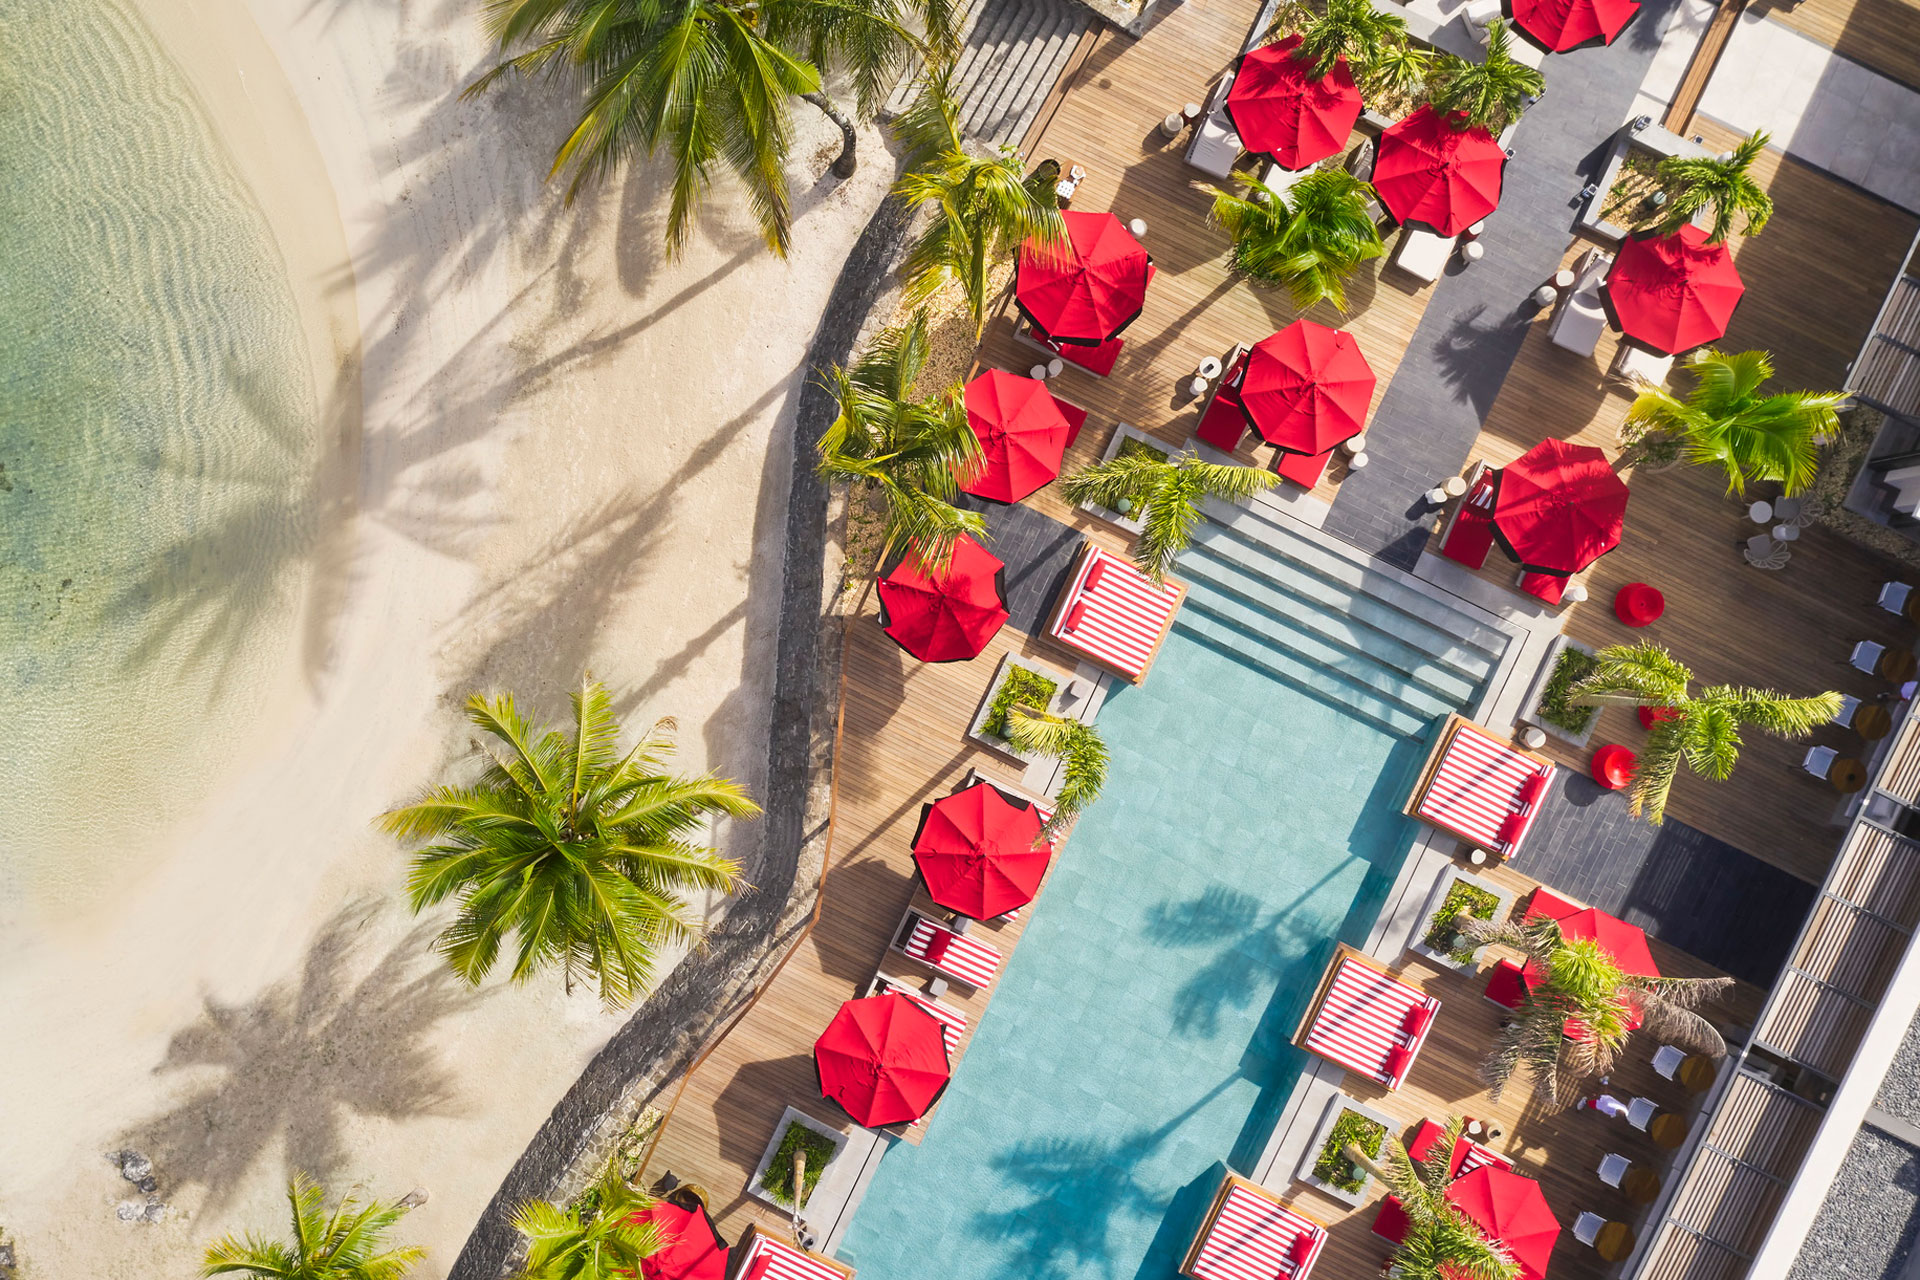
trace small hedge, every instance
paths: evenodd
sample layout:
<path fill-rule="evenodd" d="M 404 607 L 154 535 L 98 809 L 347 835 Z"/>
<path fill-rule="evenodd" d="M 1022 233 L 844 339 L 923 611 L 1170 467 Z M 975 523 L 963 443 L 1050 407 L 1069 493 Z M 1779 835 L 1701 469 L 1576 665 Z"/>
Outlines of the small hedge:
<path fill-rule="evenodd" d="M 762 1179 L 763 1187 L 776 1202 L 790 1208 L 794 1207 L 792 1177 L 795 1150 L 804 1150 L 806 1154 L 805 1179 L 802 1191 L 802 1206 L 811 1195 L 829 1159 L 835 1154 L 836 1144 L 800 1122 L 796 1121 L 789 1124 Z"/>
<path fill-rule="evenodd" d="M 1162 450 L 1138 438 L 1129 436 L 1124 438 L 1116 453 L 1116 459 L 1142 456 L 1161 461 L 1167 460 L 1168 455 Z"/>
<path fill-rule="evenodd" d="M 991 702 L 988 715 L 982 726 L 982 732 L 992 737 L 1005 738 L 1009 712 L 1015 706 L 1024 706 L 1043 711 L 1047 709 L 1058 688 L 1057 682 L 1022 667 L 1010 665 L 1005 679 Z"/>
<path fill-rule="evenodd" d="M 1432 918 L 1423 941 L 1430 950 L 1447 953 L 1456 963 L 1465 964 L 1472 962 L 1474 947 L 1457 937 L 1454 922 L 1458 916 L 1464 914 L 1481 919 L 1491 919 L 1499 904 L 1499 896 L 1489 891 L 1461 880 L 1456 880 Z"/>
<path fill-rule="evenodd" d="M 1364 1187 L 1367 1177 L 1343 1152 L 1348 1143 L 1356 1144 L 1371 1158 L 1377 1158 L 1386 1134 L 1385 1126 L 1355 1111 L 1343 1110 L 1335 1122 L 1314 1164 L 1313 1173 L 1317 1179 L 1348 1194 L 1356 1194 Z"/>
<path fill-rule="evenodd" d="M 1569 646 L 1563 649 L 1543 690 L 1536 710 L 1539 719 L 1577 736 L 1586 732 L 1598 711 L 1598 707 L 1573 705 L 1568 702 L 1569 691 L 1598 667 L 1598 659 L 1582 650 Z"/>

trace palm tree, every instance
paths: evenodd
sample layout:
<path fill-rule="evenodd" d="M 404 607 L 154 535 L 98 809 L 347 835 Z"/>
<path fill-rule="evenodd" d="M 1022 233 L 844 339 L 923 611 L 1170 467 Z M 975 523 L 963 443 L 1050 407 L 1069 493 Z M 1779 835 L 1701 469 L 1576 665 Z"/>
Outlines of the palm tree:
<path fill-rule="evenodd" d="M 1517 60 L 1512 53 L 1512 38 L 1504 21 L 1495 19 L 1488 27 L 1487 50 L 1481 62 L 1471 62 L 1450 55 L 1440 59 L 1440 68 L 1429 82 L 1429 103 L 1459 129 L 1479 127 L 1497 136 L 1511 120 L 1516 119 L 1530 101 L 1544 93 L 1544 78 L 1539 71 Z"/>
<path fill-rule="evenodd" d="M 1522 952 L 1536 977 L 1519 1006 L 1502 1027 L 1481 1072 L 1496 1098 L 1515 1073 L 1524 1069 L 1551 1105 L 1562 1109 L 1576 1100 L 1582 1081 L 1611 1073 L 1636 1025 L 1661 1042 L 1723 1057 L 1727 1049 L 1721 1034 L 1695 1010 L 1730 987 L 1734 979 L 1652 977 L 1624 972 L 1598 941 L 1565 938 L 1557 921 L 1546 917 L 1498 923 L 1462 915 L 1459 931 L 1474 943 L 1509 946 Z M 1569 1020 L 1580 1023 L 1579 1038 L 1567 1035 Z"/>
<path fill-rule="evenodd" d="M 1042 826 L 1041 839 L 1051 839 L 1097 798 L 1106 780 L 1109 756 L 1104 740 L 1094 725 L 1021 705 L 1011 708 L 1006 721 L 1005 738 L 1017 753 L 1061 760 L 1064 766 L 1061 785 L 1053 801 L 1054 815 Z"/>
<path fill-rule="evenodd" d="M 1211 220 L 1234 238 L 1231 266 L 1258 284 L 1284 285 L 1302 310 L 1325 301 L 1345 311 L 1344 279 L 1362 263 L 1384 253 L 1378 231 L 1367 210 L 1372 188 L 1343 169 L 1314 170 L 1298 180 L 1285 197 L 1255 179 L 1242 179 L 1246 193 L 1238 196 L 1204 183 L 1200 188 L 1213 197 Z"/>
<path fill-rule="evenodd" d="M 1502 1243 L 1488 1238 L 1445 1194 L 1451 1179 L 1451 1154 L 1463 1130 L 1464 1120 L 1453 1116 L 1443 1134 L 1422 1160 L 1415 1162 L 1400 1139 L 1387 1135 L 1382 1150 L 1384 1163 L 1369 1157 L 1355 1144 L 1348 1144 L 1343 1154 L 1383 1184 L 1399 1202 L 1408 1219 L 1408 1232 L 1395 1249 L 1391 1274 L 1397 1280 L 1515 1280 L 1520 1269 Z"/>
<path fill-rule="evenodd" d="M 634 1215 L 650 1206 L 654 1201 L 638 1193 L 609 1167 L 589 1198 L 566 1207 L 538 1199 L 522 1203 L 513 1215 L 512 1224 L 528 1241 L 527 1263 L 514 1280 L 620 1280 L 641 1275 L 640 1262 L 666 1245 L 654 1224 L 632 1222 Z"/>
<path fill-rule="evenodd" d="M 949 281 L 960 284 L 976 324 L 976 340 L 983 330 L 993 269 L 1030 238 L 1053 244 L 1066 236 L 1051 176 L 1045 172 L 1029 173 L 1016 147 L 1004 146 L 991 158 L 968 152 L 958 122 L 958 105 L 952 94 L 950 68 L 931 68 L 914 104 L 895 121 L 894 132 L 908 147 L 907 170 L 894 186 L 894 194 L 911 209 L 933 208 L 929 222 L 909 247 L 902 268 L 909 305 L 921 306 Z"/>
<path fill-rule="evenodd" d="M 263 1280 L 401 1280 L 424 1255 L 425 1250 L 414 1246 L 390 1247 L 386 1238 L 409 1207 L 404 1203 L 360 1202 L 348 1194 L 331 1214 L 326 1211 L 323 1190 L 305 1174 L 295 1174 L 287 1189 L 292 1229 L 290 1242 L 268 1241 L 252 1235 L 223 1237 L 207 1247 L 201 1276 L 243 1274 Z"/>
<path fill-rule="evenodd" d="M 986 528 L 979 514 L 954 507 L 961 485 L 980 467 L 980 443 L 968 423 L 962 396 L 957 386 L 935 397 L 913 400 L 914 386 L 928 358 L 928 322 L 924 310 L 903 326 L 882 331 L 851 369 L 833 368 L 826 378 L 839 404 L 839 415 L 821 436 L 819 469 L 825 477 L 873 487 L 886 508 L 878 563 L 885 563 L 896 549 L 905 549 L 931 564 L 944 564 L 960 534 L 980 537 Z"/>
<path fill-rule="evenodd" d="M 1690 158 L 1675 156 L 1664 159 L 1657 168 L 1669 194 L 1665 217 L 1658 227 L 1659 234 L 1670 234 L 1689 224 L 1700 210 L 1712 208 L 1713 218 L 1707 244 L 1722 244 L 1731 234 L 1736 213 L 1743 219 L 1742 235 L 1759 235 L 1771 216 L 1773 200 L 1749 175 L 1750 167 L 1771 141 L 1767 131 L 1756 131 L 1723 157 Z"/>
<path fill-rule="evenodd" d="M 1324 0 L 1318 7 L 1310 0 L 1293 0 L 1278 11 L 1267 34 L 1270 40 L 1297 32 L 1302 40 L 1296 56 L 1313 61 L 1313 75 L 1316 79 L 1332 73 L 1339 58 L 1344 57 L 1363 91 L 1368 89 L 1368 74 L 1389 54 L 1407 47 L 1404 19 L 1366 0 Z"/>
<path fill-rule="evenodd" d="M 1094 504 L 1124 514 L 1139 509 L 1142 528 L 1133 551 L 1136 564 L 1156 582 L 1162 581 L 1180 552 L 1189 544 L 1204 499 L 1212 496 L 1238 502 L 1272 486 L 1278 477 L 1264 469 L 1234 464 L 1207 463 L 1186 451 L 1167 458 L 1156 450 L 1142 451 L 1088 466 L 1062 481 L 1062 494 L 1071 504 Z"/>
<path fill-rule="evenodd" d="M 1742 726 L 1751 726 L 1779 737 L 1799 737 L 1832 720 L 1841 710 L 1841 696 L 1833 691 L 1799 698 L 1735 686 L 1713 686 L 1691 693 L 1692 672 L 1660 645 L 1648 643 L 1600 649 L 1596 668 L 1568 691 L 1569 700 L 1576 705 L 1645 705 L 1668 708 L 1675 716 L 1654 722 L 1635 769 L 1629 812 L 1660 824 L 1674 778 L 1682 761 L 1696 772 L 1716 781 L 1729 777 L 1737 761 Z"/>
<path fill-rule="evenodd" d="M 1694 386 L 1684 400 L 1658 386 L 1644 385 L 1628 413 L 1622 432 L 1637 446 L 1657 453 L 1663 444 L 1676 446 L 1687 462 L 1719 465 L 1726 471 L 1730 493 L 1742 494 L 1748 482 L 1776 481 L 1791 495 L 1813 483 L 1819 467 L 1819 445 L 1839 431 L 1838 409 L 1848 399 L 1845 392 L 1784 391 L 1762 396 L 1758 389 L 1774 372 L 1767 352 L 1726 353 L 1708 349 L 1690 356 L 1685 365 L 1694 375 Z"/>
<path fill-rule="evenodd" d="M 550 965 L 562 966 L 569 993 L 576 976 L 594 978 L 608 1007 L 623 1007 L 652 984 L 654 958 L 664 945 L 697 939 L 704 925 L 688 910 L 687 892 L 729 892 L 738 884 L 737 864 L 688 838 L 715 817 L 748 818 L 760 811 L 737 784 L 708 775 L 690 779 L 663 774 L 661 766 L 672 750 L 673 720 L 663 719 L 626 754 L 617 752 L 618 730 L 604 686 L 585 676 L 572 700 L 573 731 L 538 730 L 519 713 L 512 696 L 469 698 L 468 719 L 503 746 L 473 785 L 433 787 L 419 802 L 382 815 L 382 829 L 407 841 L 437 840 L 415 852 L 407 886 L 415 914 L 454 896 L 459 912 L 435 945 L 458 975 L 476 985 L 489 973 L 510 934 L 518 941 L 511 975 L 517 983 Z"/>
<path fill-rule="evenodd" d="M 585 98 L 579 122 L 557 153 L 551 172 L 570 171 L 569 200 L 586 184 L 605 178 L 633 155 L 668 151 L 675 169 L 666 234 L 670 254 L 683 247 L 715 166 L 729 168 L 745 185 L 768 246 L 783 256 L 790 246 L 790 211 L 785 165 L 792 143 L 791 100 L 799 97 L 824 111 L 841 129 L 844 147 L 835 172 L 853 173 L 855 128 L 823 90 L 823 70 L 843 67 L 852 78 L 859 114 L 871 117 L 913 54 L 949 55 L 957 44 L 950 0 L 488 0 L 486 26 L 505 59 L 467 88 L 468 95 L 482 91 L 508 73 L 564 80 Z M 928 34 L 920 39 L 909 28 L 916 19 Z"/>

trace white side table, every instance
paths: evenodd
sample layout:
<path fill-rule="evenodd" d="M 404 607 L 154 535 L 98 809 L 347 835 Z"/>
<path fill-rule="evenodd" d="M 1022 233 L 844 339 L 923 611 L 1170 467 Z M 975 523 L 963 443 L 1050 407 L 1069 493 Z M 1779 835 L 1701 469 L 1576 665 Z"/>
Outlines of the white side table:
<path fill-rule="evenodd" d="M 1342 447 L 1350 456 L 1357 457 L 1365 453 L 1367 441 L 1366 434 L 1362 432 L 1343 442 Z"/>
<path fill-rule="evenodd" d="M 1567 586 L 1563 593 L 1563 600 L 1574 603 L 1583 602 L 1589 598 L 1589 591 L 1583 584 L 1574 583 Z"/>
<path fill-rule="evenodd" d="M 1558 294 L 1552 285 L 1542 285 L 1533 294 L 1533 300 L 1537 306 L 1544 308 L 1554 304 L 1558 298 Z"/>
<path fill-rule="evenodd" d="M 1065 366 L 1062 358 L 1057 357 L 1048 361 L 1047 366 L 1047 373 L 1049 377 L 1056 377 L 1062 374 Z"/>
<path fill-rule="evenodd" d="M 1529 725 L 1522 730 L 1520 737 L 1523 746 L 1529 749 L 1537 749 L 1544 745 L 1546 740 L 1546 733 L 1537 726 Z"/>
<path fill-rule="evenodd" d="M 1748 513 L 1749 518 L 1753 523 L 1765 525 L 1772 519 L 1772 505 L 1765 501 L 1756 501 L 1749 506 Z"/>
<path fill-rule="evenodd" d="M 1449 497 L 1455 498 L 1463 496 L 1467 490 L 1467 483 L 1464 477 L 1455 474 L 1443 480 L 1440 486 Z"/>
<path fill-rule="evenodd" d="M 1209 387 L 1209 383 L 1205 378 L 1195 377 L 1190 382 L 1188 388 L 1190 394 L 1195 397 L 1199 397 L 1205 395 Z"/>
<path fill-rule="evenodd" d="M 1048 366 L 1044 364 L 1038 364 L 1031 367 L 1029 372 L 1031 377 L 1037 380 L 1043 380 L 1047 378 L 1048 374 Z"/>
<path fill-rule="evenodd" d="M 1463 260 L 1469 263 L 1476 262 L 1482 259 L 1485 254 L 1485 247 L 1476 240 L 1467 243 L 1461 246 L 1460 253 Z"/>
<path fill-rule="evenodd" d="M 1563 267 L 1555 273 L 1552 283 L 1556 289 L 1566 289 L 1571 288 L 1575 281 L 1575 275 L 1573 271 Z"/>
<path fill-rule="evenodd" d="M 1219 376 L 1224 368 L 1219 358 L 1212 356 L 1206 356 L 1198 363 L 1197 376 L 1210 380 Z"/>
<path fill-rule="evenodd" d="M 1136 239 L 1146 236 L 1147 231 L 1147 224 L 1143 219 L 1135 218 L 1129 222 L 1129 229 Z"/>
<path fill-rule="evenodd" d="M 1352 455 L 1348 462 L 1351 470 L 1360 470 L 1368 465 L 1369 457 L 1364 451 Z"/>

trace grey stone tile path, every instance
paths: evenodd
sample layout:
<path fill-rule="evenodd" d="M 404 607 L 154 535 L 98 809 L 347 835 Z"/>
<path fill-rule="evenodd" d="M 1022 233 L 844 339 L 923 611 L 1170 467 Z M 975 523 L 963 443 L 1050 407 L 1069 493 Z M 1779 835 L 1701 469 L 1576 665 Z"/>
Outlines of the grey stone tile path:
<path fill-rule="evenodd" d="M 1010 616 L 1008 625 L 1030 636 L 1041 635 L 1048 612 L 1065 581 L 1073 559 L 1084 539 L 1081 533 L 1024 504 L 1007 505 L 962 495 L 960 506 L 984 513 L 989 537 L 984 545 L 1006 565 L 1005 580 Z"/>
<path fill-rule="evenodd" d="M 1563 768 L 1557 770 L 1540 819 L 1514 865 L 1516 870 L 1645 929 L 1648 934 L 1758 986 L 1770 987 L 1787 957 L 1816 894 L 1816 887 L 1670 817 L 1659 828 L 1628 815 L 1625 797 Z"/>
<path fill-rule="evenodd" d="M 1486 221 L 1486 257 L 1468 269 L 1456 263 L 1438 284 L 1368 429 L 1370 466 L 1342 483 L 1324 529 L 1404 569 L 1412 569 L 1431 527 L 1422 494 L 1440 478 L 1460 471 L 1537 311 L 1529 295 L 1555 271 L 1571 239 L 1577 194 L 1604 161 L 1604 144 L 1626 119 L 1659 45 L 1658 34 L 1673 0 L 1654 0 L 1613 46 L 1548 57 L 1543 67 L 1548 91 L 1514 131 L 1500 209 Z"/>

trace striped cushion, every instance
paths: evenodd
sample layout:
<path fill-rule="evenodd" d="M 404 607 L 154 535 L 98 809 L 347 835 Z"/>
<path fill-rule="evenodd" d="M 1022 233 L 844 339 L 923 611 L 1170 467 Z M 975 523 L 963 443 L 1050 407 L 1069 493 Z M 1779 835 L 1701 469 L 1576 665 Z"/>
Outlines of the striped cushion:
<path fill-rule="evenodd" d="M 960 1039 L 967 1029 L 968 1021 L 965 1015 L 907 986 L 882 976 L 880 980 L 881 993 L 896 992 L 905 997 L 926 1011 L 942 1023 L 942 1031 L 947 1051 L 950 1055 L 957 1052 Z"/>
<path fill-rule="evenodd" d="M 1398 1088 L 1431 1030 L 1431 1024 L 1410 1040 L 1404 1031 L 1409 1011 L 1420 1006 L 1438 1011 L 1439 1002 L 1390 976 L 1349 957 L 1340 964 L 1305 1039 L 1305 1048 L 1391 1088 Z"/>
<path fill-rule="evenodd" d="M 920 917 L 915 922 L 903 950 L 906 954 L 977 988 L 990 987 L 1002 959 L 1001 952 L 989 945 L 953 932 Z"/>
<path fill-rule="evenodd" d="M 1128 562 L 1095 547 L 1088 553 L 1068 592 L 1051 635 L 1063 644 L 1135 679 L 1144 672 L 1169 624 L 1179 600 L 1178 588 L 1167 584 L 1156 586 Z"/>
<path fill-rule="evenodd" d="M 1519 847 L 1539 812 L 1539 805 L 1524 806 L 1519 799 L 1530 778 L 1550 774 L 1551 768 L 1521 754 L 1465 724 L 1457 726 L 1417 810 L 1418 816 L 1508 858 Z M 1522 817 L 1517 831 L 1509 829 L 1512 838 L 1503 838 L 1502 828 L 1510 814 Z"/>
<path fill-rule="evenodd" d="M 740 1280 L 845 1280 L 847 1273 L 782 1242 L 765 1235 L 758 1235 L 754 1240 L 739 1272 Z"/>
<path fill-rule="evenodd" d="M 1483 1145 L 1463 1137 L 1457 1145 L 1453 1158 L 1453 1177 L 1461 1177 L 1481 1167 L 1496 1166 L 1510 1169 L 1513 1161 Z"/>
<path fill-rule="evenodd" d="M 1272 1280 L 1283 1275 L 1290 1280 L 1305 1280 L 1326 1240 L 1326 1232 L 1319 1225 L 1267 1197 L 1243 1186 L 1235 1186 L 1229 1191 L 1192 1262 L 1188 1273 L 1199 1280 Z M 1296 1241 L 1304 1238 L 1307 1242 L 1304 1260 L 1296 1262 Z"/>

